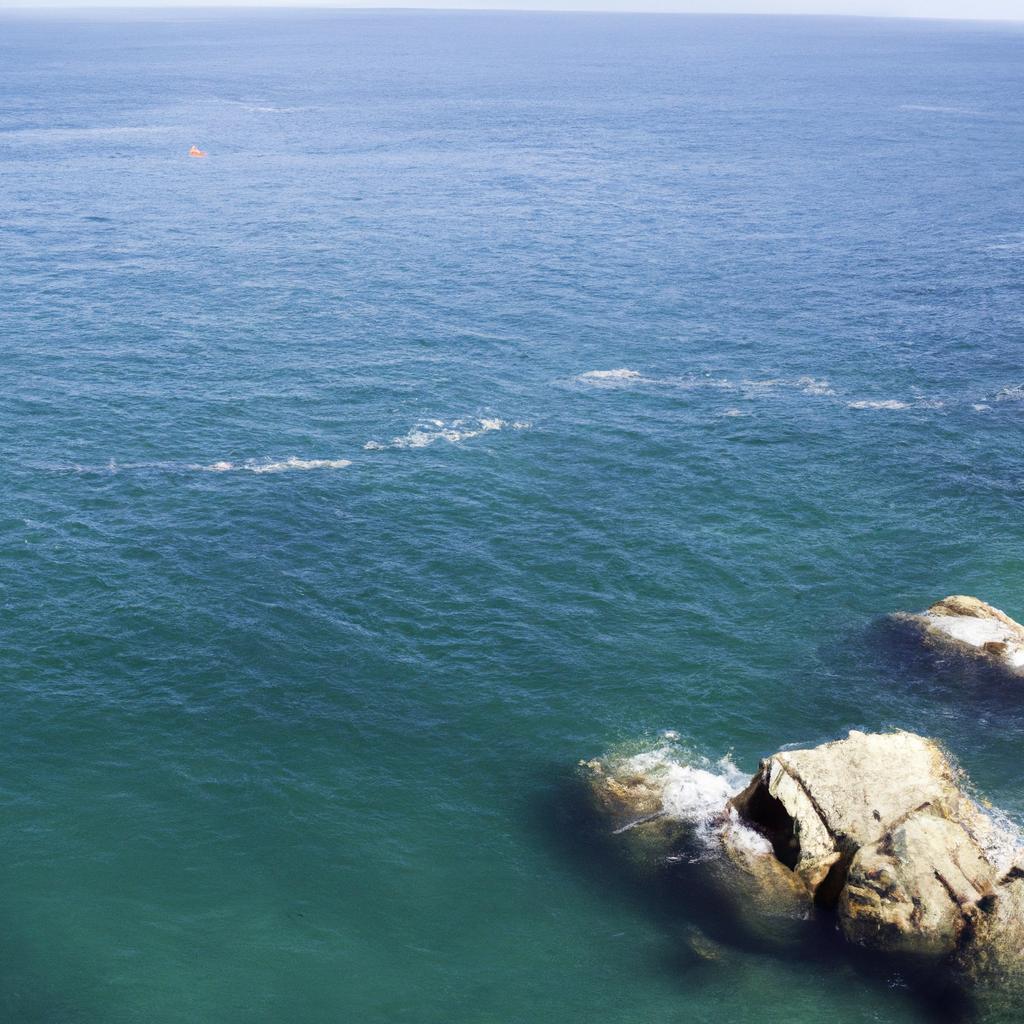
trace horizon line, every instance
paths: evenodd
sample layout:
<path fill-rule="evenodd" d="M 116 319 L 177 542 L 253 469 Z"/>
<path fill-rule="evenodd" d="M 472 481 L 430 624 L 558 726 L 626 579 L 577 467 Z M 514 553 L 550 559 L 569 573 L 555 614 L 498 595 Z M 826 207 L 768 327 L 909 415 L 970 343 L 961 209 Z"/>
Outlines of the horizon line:
<path fill-rule="evenodd" d="M 270 2 L 208 3 L 203 0 L 178 2 L 128 3 L 74 3 L 27 0 L 23 3 L 0 3 L 0 13 L 85 12 L 117 12 L 254 11 L 303 12 L 340 11 L 393 13 L 510 14 L 546 14 L 714 17 L 853 19 L 899 21 L 925 21 L 1019 25 L 1024 23 L 1024 16 L 984 15 L 961 16 L 932 14 L 788 10 L 766 11 L 734 10 L 672 10 L 653 8 L 640 9 L 610 6 L 580 7 L 516 6 L 452 6 L 441 3 L 412 5 L 347 3 L 333 1 L 292 4 L 274 0 Z"/>

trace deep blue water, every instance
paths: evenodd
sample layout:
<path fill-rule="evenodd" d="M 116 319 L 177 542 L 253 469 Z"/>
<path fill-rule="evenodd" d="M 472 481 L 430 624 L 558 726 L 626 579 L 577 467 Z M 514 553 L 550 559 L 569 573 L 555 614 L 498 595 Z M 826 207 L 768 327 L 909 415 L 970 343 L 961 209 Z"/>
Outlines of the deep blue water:
<path fill-rule="evenodd" d="M 0 16 L 0 674 L 4 739 L 0 765 L 0 1017 L 22 1022 L 552 1024 L 904 1022 L 952 1019 L 885 968 L 736 942 L 682 893 L 670 903 L 580 839 L 572 780 L 575 761 L 676 728 L 691 751 L 752 769 L 778 746 L 897 725 L 941 738 L 995 803 L 1020 818 L 1024 697 L 919 659 L 879 625 L 884 614 L 966 591 L 1024 617 L 1024 26 L 936 22 L 581 15 L 227 12 Z M 694 933 L 721 944 L 713 962 L 691 952 Z"/>

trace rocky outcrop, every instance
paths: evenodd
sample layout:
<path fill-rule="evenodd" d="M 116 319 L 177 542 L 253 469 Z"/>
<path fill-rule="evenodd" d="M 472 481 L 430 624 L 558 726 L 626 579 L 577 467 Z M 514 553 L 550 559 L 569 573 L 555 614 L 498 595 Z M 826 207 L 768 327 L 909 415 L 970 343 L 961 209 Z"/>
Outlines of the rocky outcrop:
<path fill-rule="evenodd" d="M 854 731 L 845 739 L 808 749 L 781 751 L 763 760 L 753 779 L 714 809 L 714 801 L 695 802 L 701 813 L 688 822 L 672 786 L 682 781 L 664 766 L 646 773 L 642 757 L 615 763 L 588 762 L 591 787 L 599 804 L 633 820 L 617 826 L 617 832 L 657 825 L 663 838 L 672 822 L 677 832 L 698 829 L 733 898 L 758 904 L 760 910 L 800 915 L 814 904 L 836 914 L 843 934 L 849 941 L 875 950 L 948 960 L 970 975 L 1020 970 L 1024 951 L 1024 878 L 1016 830 L 1000 824 L 964 792 L 961 775 L 934 741 L 909 733 L 866 734 Z"/>
<path fill-rule="evenodd" d="M 898 618 L 909 622 L 920 629 L 927 642 L 935 647 L 983 661 L 1001 670 L 1024 677 L 1024 627 L 1001 611 L 976 598 L 962 595 L 954 595 L 945 598 L 919 614 L 900 614 Z"/>
<path fill-rule="evenodd" d="M 729 802 L 746 781 L 735 769 L 679 761 L 668 746 L 644 753 L 580 762 L 595 809 L 610 826 L 611 835 L 623 838 L 634 863 L 647 863 L 677 856 L 702 863 L 706 870 L 705 882 L 722 893 L 743 916 L 803 918 L 811 909 L 811 894 L 802 879 L 777 859 L 762 834 L 743 823 Z"/>
<path fill-rule="evenodd" d="M 955 953 L 971 936 L 977 921 L 984 915 L 985 902 L 995 894 L 997 872 L 964 824 L 939 815 L 930 804 L 890 828 L 876 841 L 860 849 L 853 859 L 839 901 L 839 915 L 844 935 L 859 944 L 886 950 L 941 957 Z"/>

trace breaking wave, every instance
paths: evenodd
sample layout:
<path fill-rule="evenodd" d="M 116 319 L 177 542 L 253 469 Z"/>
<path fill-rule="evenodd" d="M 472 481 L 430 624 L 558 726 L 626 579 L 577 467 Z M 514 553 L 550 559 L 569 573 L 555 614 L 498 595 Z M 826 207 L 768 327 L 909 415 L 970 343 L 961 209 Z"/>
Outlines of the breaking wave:
<path fill-rule="evenodd" d="M 205 465 L 199 465 L 188 467 L 209 472 L 227 472 L 240 471 L 261 474 L 308 470 L 340 469 L 351 465 L 351 461 L 344 459 L 303 459 L 291 457 L 283 460 L 264 459 L 260 460 L 251 459 L 240 462 L 220 461 Z"/>
<path fill-rule="evenodd" d="M 890 400 L 860 400 L 848 402 L 847 407 L 851 409 L 878 410 L 904 410 L 911 407 L 910 403 L 898 400 L 888 399 Z"/>
<path fill-rule="evenodd" d="M 835 392 L 827 379 L 814 377 L 751 379 L 731 380 L 727 378 L 693 374 L 663 377 L 648 377 L 633 369 L 620 368 L 607 370 L 593 370 L 580 374 L 572 379 L 583 384 L 608 386 L 633 382 L 686 390 L 710 389 L 740 394 L 745 398 L 755 398 L 786 391 L 795 391 L 812 397 L 833 396 Z"/>
<path fill-rule="evenodd" d="M 727 803 L 749 783 L 749 778 L 726 755 L 716 761 L 687 751 L 674 742 L 675 733 L 666 733 L 667 742 L 656 748 L 626 757 L 617 763 L 617 773 L 642 776 L 661 792 L 662 808 L 666 817 L 684 822 L 692 827 L 699 838 L 709 839 L 727 824 L 737 828 Z M 763 842 L 762 837 L 743 826 L 737 826 L 751 832 L 750 842 L 756 844 Z"/>
<path fill-rule="evenodd" d="M 497 418 L 461 418 L 447 421 L 438 419 L 420 421 L 407 433 L 385 442 L 373 440 L 366 442 L 363 447 L 367 450 L 408 449 L 424 448 L 438 441 L 444 441 L 455 444 L 489 433 L 505 430 L 526 430 L 533 425 L 528 421 L 509 421 Z"/>
<path fill-rule="evenodd" d="M 123 472 L 142 471 L 175 472 L 209 472 L 213 473 L 244 472 L 259 474 L 270 474 L 291 471 L 341 469 L 351 465 L 351 461 L 344 459 L 303 459 L 291 457 L 277 460 L 269 458 L 235 461 L 221 460 L 206 464 L 177 462 L 122 462 L 112 459 L 102 466 L 77 464 L 49 467 L 59 469 L 70 469 L 77 473 L 90 474 L 100 473 L 113 475 Z"/>
<path fill-rule="evenodd" d="M 643 379 L 639 371 L 626 368 L 619 368 L 607 370 L 594 370 L 585 372 L 574 378 L 580 382 L 590 384 L 613 384 L 628 381 L 635 381 Z"/>
<path fill-rule="evenodd" d="M 985 112 L 976 109 L 953 106 L 930 105 L 920 104 L 903 104 L 898 109 L 905 111 L 911 111 L 937 113 L 976 116 L 983 116 Z"/>

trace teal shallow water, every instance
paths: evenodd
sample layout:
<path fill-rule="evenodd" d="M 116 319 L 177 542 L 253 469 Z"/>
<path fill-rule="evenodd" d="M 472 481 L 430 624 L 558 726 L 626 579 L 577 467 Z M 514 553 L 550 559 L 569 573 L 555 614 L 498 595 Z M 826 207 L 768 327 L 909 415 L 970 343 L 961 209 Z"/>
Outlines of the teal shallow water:
<path fill-rule="evenodd" d="M 571 784 L 575 761 L 673 727 L 695 751 L 752 769 L 771 750 L 863 728 L 905 726 L 945 740 L 983 792 L 1017 817 L 1024 705 L 1012 692 L 921 661 L 879 627 L 879 616 L 964 591 L 1024 616 L 1021 477 L 1024 32 L 1012 26 L 794 19 L 273 13 L 4 17 L 1 35 L 0 518 L 3 534 L 0 1006 L 10 1022 L 395 1022 L 909 1021 L 944 1019 L 891 974 L 838 957 L 799 958 L 729 942 L 714 963 L 693 956 L 685 937 L 714 920 L 617 870 L 579 835 Z"/>

